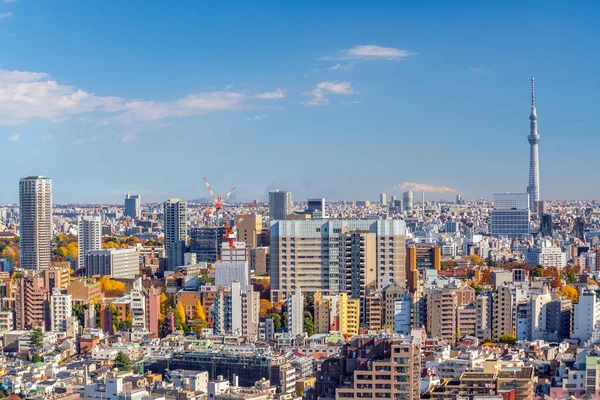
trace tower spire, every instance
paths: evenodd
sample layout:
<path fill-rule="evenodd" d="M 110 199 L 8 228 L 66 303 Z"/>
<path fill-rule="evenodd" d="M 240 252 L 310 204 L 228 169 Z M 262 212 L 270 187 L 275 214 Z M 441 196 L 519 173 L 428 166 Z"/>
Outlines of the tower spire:
<path fill-rule="evenodd" d="M 537 113 L 535 103 L 535 81 L 534 77 L 531 77 L 531 103 L 532 101 L 530 120 L 530 132 L 528 136 L 528 141 L 530 145 L 530 159 L 529 180 L 529 184 L 527 191 L 530 197 L 530 209 L 533 213 L 537 211 L 537 203 L 539 199 L 539 163 L 538 146 L 540 139 L 537 128 Z"/>

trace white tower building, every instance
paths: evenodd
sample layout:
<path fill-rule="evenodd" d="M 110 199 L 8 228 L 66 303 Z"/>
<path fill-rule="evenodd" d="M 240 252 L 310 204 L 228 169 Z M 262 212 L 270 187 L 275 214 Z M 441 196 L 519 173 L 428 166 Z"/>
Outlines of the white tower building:
<path fill-rule="evenodd" d="M 540 140 L 540 136 L 537 129 L 537 115 L 535 103 L 535 97 L 534 76 L 531 79 L 531 88 L 532 102 L 530 120 L 530 133 L 528 136 L 528 141 L 530 145 L 530 157 L 529 180 L 529 184 L 527 188 L 527 192 L 529 195 L 530 205 L 529 209 L 533 212 L 537 212 L 537 203 L 539 200 L 540 195 L 539 188 L 539 162 L 538 145 Z"/>
<path fill-rule="evenodd" d="M 41 176 L 31 176 L 20 179 L 20 267 L 24 269 L 46 269 L 51 261 L 52 219 L 52 180 Z"/>
<path fill-rule="evenodd" d="M 58 289 L 54 287 L 51 299 L 51 330 L 54 332 L 67 332 L 67 321 L 72 315 L 72 295 L 64 294 Z"/>
<path fill-rule="evenodd" d="M 78 217 L 78 258 L 79 268 L 85 267 L 86 256 L 91 251 L 96 250 L 100 250 L 102 245 L 102 228 L 101 217 L 98 215 L 87 215 Z"/>
<path fill-rule="evenodd" d="M 302 335 L 304 331 L 303 323 L 304 319 L 304 296 L 303 296 L 300 288 L 296 288 L 293 294 L 290 295 L 288 301 L 288 331 L 291 337 L 294 337 L 298 335 Z"/>

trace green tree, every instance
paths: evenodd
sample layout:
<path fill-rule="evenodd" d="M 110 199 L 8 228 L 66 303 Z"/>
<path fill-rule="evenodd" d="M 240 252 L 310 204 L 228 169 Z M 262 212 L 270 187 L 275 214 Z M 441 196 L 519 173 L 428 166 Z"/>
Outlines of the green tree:
<path fill-rule="evenodd" d="M 284 311 L 281 316 L 281 321 L 282 329 L 287 328 L 288 322 L 288 312 L 286 311 Z"/>
<path fill-rule="evenodd" d="M 120 322 L 116 321 L 116 326 L 117 330 L 122 330 L 131 329 L 132 325 L 132 321 L 131 319 L 127 319 Z"/>
<path fill-rule="evenodd" d="M 309 335 L 307 336 L 312 336 L 314 333 L 314 323 L 312 314 L 308 311 L 304 311 L 304 331 Z"/>
<path fill-rule="evenodd" d="M 199 281 L 200 285 L 208 285 L 212 283 L 212 281 L 208 275 L 208 274 L 205 273 L 200 276 Z"/>
<path fill-rule="evenodd" d="M 501 343 L 505 343 L 513 345 L 516 343 L 516 339 L 514 335 L 510 334 L 504 334 L 506 335 L 502 335 L 499 340 Z"/>
<path fill-rule="evenodd" d="M 268 314 L 267 317 L 268 318 L 272 319 L 274 324 L 274 330 L 277 332 L 281 332 L 282 328 L 282 320 L 281 315 L 274 313 L 270 313 L 272 314 Z"/>
<path fill-rule="evenodd" d="M 470 286 L 475 290 L 476 295 L 479 295 L 482 291 L 483 290 L 481 286 L 475 285 L 477 284 L 472 283 Z"/>
<path fill-rule="evenodd" d="M 314 299 L 313 294 L 306 294 L 304 297 L 304 310 L 309 312 L 312 315 L 310 316 L 314 315 Z"/>
<path fill-rule="evenodd" d="M 81 305 L 79 304 L 74 304 L 72 308 L 73 315 L 78 319 L 80 326 L 84 326 L 85 322 L 85 311 L 89 308 L 88 304 Z"/>
<path fill-rule="evenodd" d="M 44 335 L 42 329 L 40 328 L 35 328 L 31 331 L 30 335 L 30 339 L 31 345 L 34 348 L 41 348 L 43 345 L 43 339 Z"/>
<path fill-rule="evenodd" d="M 542 277 L 543 272 L 543 268 L 542 266 L 538 266 L 533 270 L 532 275 L 535 277 Z"/>
<path fill-rule="evenodd" d="M 34 353 L 32 356 L 32 360 L 31 358 L 32 363 L 37 363 L 42 362 L 42 358 L 41 357 L 38 353 Z"/>
<path fill-rule="evenodd" d="M 116 367 L 121 371 L 130 371 L 131 369 L 131 361 L 128 355 L 122 351 L 117 354 L 115 361 L 115 363 Z"/>

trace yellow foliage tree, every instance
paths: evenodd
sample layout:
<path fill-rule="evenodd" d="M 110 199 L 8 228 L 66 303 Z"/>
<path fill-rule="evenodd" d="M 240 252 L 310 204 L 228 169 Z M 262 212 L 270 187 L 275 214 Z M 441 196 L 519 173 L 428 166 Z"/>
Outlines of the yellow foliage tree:
<path fill-rule="evenodd" d="M 69 256 L 74 260 L 78 258 L 78 243 L 76 242 L 70 242 L 66 247 L 67 255 Z"/>
<path fill-rule="evenodd" d="M 181 302 L 178 302 L 176 307 L 176 311 L 179 315 L 181 319 L 182 323 L 182 324 L 186 324 L 187 320 L 186 319 L 186 315 L 185 310 Z"/>
<path fill-rule="evenodd" d="M 477 254 L 473 254 L 471 257 L 471 261 L 473 264 L 480 265 L 484 264 L 484 260 L 478 255 Z"/>
<path fill-rule="evenodd" d="M 163 323 L 165 318 L 168 311 L 168 298 L 164 292 L 162 292 L 160 296 L 160 311 L 159 320 L 162 324 Z"/>
<path fill-rule="evenodd" d="M 564 286 L 560 289 L 560 294 L 567 299 L 571 300 L 574 304 L 578 302 L 579 294 L 578 290 L 575 287 L 568 285 Z"/>
<path fill-rule="evenodd" d="M 66 258 L 66 257 L 68 253 L 67 248 L 63 246 L 64 247 L 59 247 L 57 250 L 57 256 L 61 258 L 62 259 Z"/>
<path fill-rule="evenodd" d="M 194 316 L 194 320 L 196 320 L 196 321 L 200 320 L 204 322 L 206 321 L 206 318 L 204 310 L 201 304 L 199 298 L 196 303 L 195 311 Z"/>
<path fill-rule="evenodd" d="M 119 246 L 123 249 L 129 248 L 128 247 L 126 243 L 125 243 L 124 243 Z"/>
<path fill-rule="evenodd" d="M 104 276 L 100 279 L 101 287 L 102 291 L 112 291 L 119 292 L 123 293 L 125 290 L 125 286 L 123 282 L 121 282 L 113 280 L 108 276 Z"/>
<path fill-rule="evenodd" d="M 272 306 L 270 301 L 266 299 L 261 299 L 260 302 L 260 317 L 266 317 L 270 310 Z"/>

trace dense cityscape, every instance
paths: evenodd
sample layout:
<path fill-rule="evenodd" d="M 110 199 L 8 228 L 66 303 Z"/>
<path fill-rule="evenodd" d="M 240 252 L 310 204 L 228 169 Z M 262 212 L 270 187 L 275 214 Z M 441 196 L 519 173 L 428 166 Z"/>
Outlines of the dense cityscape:
<path fill-rule="evenodd" d="M 207 202 L 171 198 L 161 203 L 144 203 L 141 194 L 127 194 L 122 204 L 53 204 L 53 179 L 41 176 L 26 176 L 19 181 L 19 203 L 0 206 L 0 280 L 1 395 L 35 399 L 207 399 L 211 400 L 440 399 L 556 399 L 600 397 L 600 256 L 600 204 L 595 201 L 544 201 L 540 196 L 537 118 L 533 77 L 531 87 L 529 186 L 524 193 L 495 193 L 492 201 L 467 201 L 458 193 L 455 201 L 426 201 L 428 193 L 407 191 L 397 195 L 379 194 L 378 201 L 327 201 L 322 197 L 294 203 L 290 190 L 272 190 L 267 202 L 234 203 L 229 200 L 235 188 L 223 195 L 216 193 L 205 177 Z"/>

